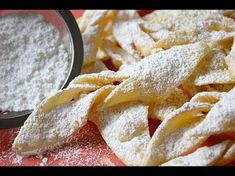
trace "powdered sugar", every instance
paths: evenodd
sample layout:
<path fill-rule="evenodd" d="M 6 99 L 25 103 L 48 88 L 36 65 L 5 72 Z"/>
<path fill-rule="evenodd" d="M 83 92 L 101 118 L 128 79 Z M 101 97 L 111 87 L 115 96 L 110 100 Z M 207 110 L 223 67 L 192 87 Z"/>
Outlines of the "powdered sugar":
<path fill-rule="evenodd" d="M 2 16 L 0 19 L 0 71 L 0 98 L 1 96 L 0 105 L 0 110 L 5 111 L 5 110 L 14 111 L 29 110 L 34 108 L 45 97 L 55 92 L 61 87 L 69 68 L 69 55 L 64 43 L 62 41 L 59 31 L 52 25 L 43 20 L 42 16 L 35 14 L 11 14 L 13 15 Z"/>
<path fill-rule="evenodd" d="M 17 154 L 14 158 L 12 163 L 18 165 L 20 165 L 22 162 L 23 156 L 18 155 Z"/>

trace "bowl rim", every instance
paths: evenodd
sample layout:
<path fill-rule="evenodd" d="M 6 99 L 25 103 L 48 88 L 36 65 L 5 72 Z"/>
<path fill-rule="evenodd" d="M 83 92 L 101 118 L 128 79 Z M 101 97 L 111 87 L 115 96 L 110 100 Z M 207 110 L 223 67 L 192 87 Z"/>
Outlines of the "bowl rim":
<path fill-rule="evenodd" d="M 59 90 L 66 88 L 73 79 L 81 73 L 82 66 L 84 53 L 82 35 L 81 37 L 81 32 L 75 18 L 72 14 L 70 10 L 55 10 L 62 18 L 67 26 L 68 30 L 69 30 L 72 42 L 73 53 L 72 57 L 73 57 L 72 63 L 72 67 L 69 74 L 66 78 L 66 82 L 63 85 Z M 19 127 L 23 125 L 25 121 L 32 112 L 32 110 L 28 110 L 22 115 L 17 117 L 9 118 L 0 118 L 0 129 L 6 129 L 15 128 Z"/>

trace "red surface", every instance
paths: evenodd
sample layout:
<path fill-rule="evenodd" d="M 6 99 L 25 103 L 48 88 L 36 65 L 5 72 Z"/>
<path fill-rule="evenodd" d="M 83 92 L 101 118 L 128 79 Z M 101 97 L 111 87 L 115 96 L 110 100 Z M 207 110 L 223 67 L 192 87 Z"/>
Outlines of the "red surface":
<path fill-rule="evenodd" d="M 74 135 L 71 141 L 60 148 L 55 150 L 56 151 L 45 153 L 44 157 L 48 158 L 46 165 L 50 166 L 65 165 L 74 165 L 79 166 L 77 165 L 83 166 L 98 165 L 102 166 L 107 165 L 116 165 L 120 166 L 124 165 L 113 153 L 105 143 L 100 134 L 97 128 L 93 123 L 89 122 L 80 132 Z M 14 139 L 17 134 L 19 129 L 10 129 L 8 130 L 0 130 L 0 165 L 3 166 L 19 165 L 26 166 L 39 166 L 42 160 L 37 157 L 33 156 L 22 160 L 22 163 L 14 163 L 15 157 L 15 153 L 11 149 L 11 145 Z M 71 148 L 75 148 L 75 149 L 79 150 L 79 154 L 73 155 L 73 151 L 69 155 L 69 159 L 63 158 L 63 157 L 56 159 L 56 155 L 60 152 L 69 152 Z"/>
<path fill-rule="evenodd" d="M 96 126 L 92 123 L 88 121 L 88 124 L 84 126 L 84 128 L 76 134 L 74 134 L 70 142 L 66 144 L 62 147 L 52 152 L 48 152 L 44 157 L 48 158 L 46 165 L 52 166 L 63 165 L 66 160 L 66 165 L 95 166 L 110 165 L 123 166 L 124 164 L 120 161 L 106 144 L 102 138 Z M 22 163 L 15 162 L 16 154 L 11 150 L 11 146 L 13 141 L 19 130 L 18 128 L 16 129 L 0 129 L 0 165 L 3 166 L 15 165 L 32 166 L 39 166 L 42 160 L 37 157 L 33 156 L 22 160 Z M 235 132 L 217 136 L 213 136 L 208 139 L 202 146 L 215 144 L 229 138 L 235 140 Z M 69 152 L 71 148 L 79 149 L 79 155 L 74 155 L 70 154 L 69 159 L 57 158 L 55 157 L 58 152 Z M 150 134 L 152 135 L 160 123 L 160 121 L 156 121 L 151 119 L 149 120 Z M 72 10 L 73 15 L 77 18 L 82 14 L 83 10 Z M 150 11 L 140 11 L 140 14 L 143 15 Z M 230 163 L 230 165 L 235 165 L 235 163 Z"/>
<path fill-rule="evenodd" d="M 76 19 L 80 17 L 83 13 L 84 10 L 71 10 L 72 13 Z"/>

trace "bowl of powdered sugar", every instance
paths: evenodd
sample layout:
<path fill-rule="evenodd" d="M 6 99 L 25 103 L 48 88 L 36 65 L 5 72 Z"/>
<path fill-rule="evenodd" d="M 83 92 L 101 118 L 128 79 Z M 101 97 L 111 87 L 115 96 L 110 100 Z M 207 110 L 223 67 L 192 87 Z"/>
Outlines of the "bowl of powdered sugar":
<path fill-rule="evenodd" d="M 75 20 L 70 11 L 64 10 L 0 10 L 0 128 L 11 128 L 21 126 L 35 107 L 45 98 L 55 93 L 59 90 L 66 87 L 73 78 L 80 74 L 83 58 L 83 44 L 79 28 Z"/>

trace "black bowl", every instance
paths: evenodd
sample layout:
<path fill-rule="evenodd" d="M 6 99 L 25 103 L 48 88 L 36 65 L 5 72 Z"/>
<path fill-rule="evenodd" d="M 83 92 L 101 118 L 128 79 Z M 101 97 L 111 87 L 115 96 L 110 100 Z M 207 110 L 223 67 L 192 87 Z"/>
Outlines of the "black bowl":
<path fill-rule="evenodd" d="M 76 20 L 72 14 L 69 10 L 20 10 L 22 11 L 17 10 L 13 11 L 8 10 L 7 9 L 5 14 L 16 13 L 28 13 L 30 12 L 42 14 L 46 19 L 48 21 L 54 23 L 54 25 L 61 31 L 59 32 L 65 33 L 65 32 L 69 34 L 69 46 L 72 51 L 71 56 L 72 60 L 71 63 L 70 70 L 64 83 L 61 87 L 61 89 L 66 88 L 71 81 L 73 79 L 80 74 L 83 62 L 83 43 L 80 30 L 77 24 Z M 19 127 L 23 125 L 25 121 L 32 112 L 34 110 L 24 110 L 26 111 L 14 112 L 1 112 L 0 115 L 0 128 L 14 128 Z"/>

